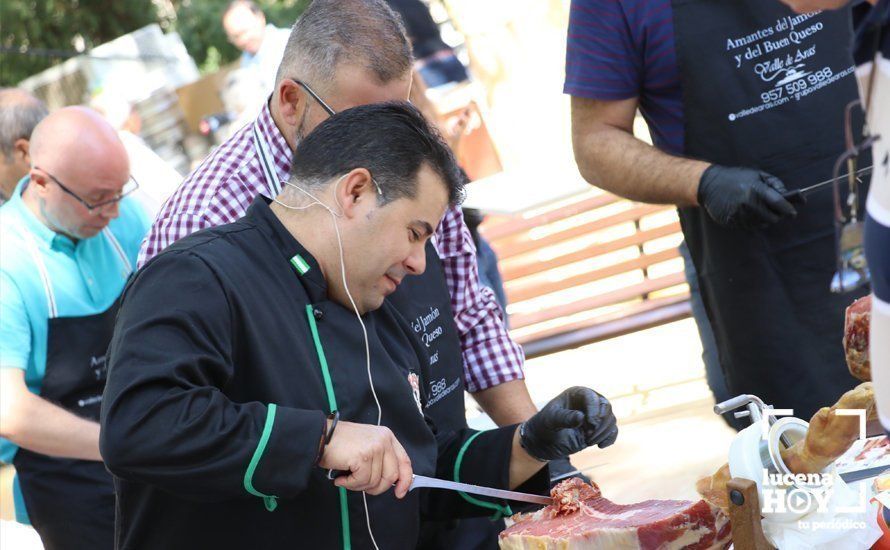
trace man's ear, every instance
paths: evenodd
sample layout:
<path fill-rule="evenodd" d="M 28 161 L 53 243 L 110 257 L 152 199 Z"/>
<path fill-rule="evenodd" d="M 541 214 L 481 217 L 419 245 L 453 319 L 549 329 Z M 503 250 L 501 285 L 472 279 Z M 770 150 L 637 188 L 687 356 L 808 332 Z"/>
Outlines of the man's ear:
<path fill-rule="evenodd" d="M 16 161 L 21 162 L 26 165 L 30 165 L 30 144 L 28 140 L 21 138 L 15 141 L 13 145 L 13 155 Z"/>
<path fill-rule="evenodd" d="M 355 168 L 344 177 L 335 191 L 337 200 L 342 210 L 344 217 L 351 218 L 361 213 L 368 213 L 376 204 L 376 188 L 370 172 L 364 168 Z"/>
<path fill-rule="evenodd" d="M 37 195 L 43 197 L 48 191 L 48 184 L 50 180 L 46 177 L 45 173 L 32 167 L 29 173 L 30 180 L 29 183 L 29 187 L 33 186 L 33 188 Z"/>
<path fill-rule="evenodd" d="M 284 78 L 277 85 L 272 100 L 278 102 L 279 111 L 283 119 L 289 126 L 296 127 L 298 126 L 308 105 L 308 94 L 297 84 L 292 79 Z"/>

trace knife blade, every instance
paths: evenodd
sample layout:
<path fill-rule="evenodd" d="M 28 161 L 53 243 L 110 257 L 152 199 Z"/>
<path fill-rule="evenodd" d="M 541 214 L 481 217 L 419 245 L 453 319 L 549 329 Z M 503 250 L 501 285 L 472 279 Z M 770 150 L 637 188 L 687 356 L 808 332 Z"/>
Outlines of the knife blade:
<path fill-rule="evenodd" d="M 844 173 L 836 178 L 832 178 L 803 188 L 788 191 L 782 195 L 787 201 L 793 204 L 805 204 L 805 196 L 824 187 L 848 177 L 850 173 Z M 867 174 L 872 171 L 872 166 L 866 166 L 854 172 L 857 177 Z"/>
<path fill-rule="evenodd" d="M 418 475 L 414 475 L 408 491 L 420 488 L 432 488 L 453 490 L 457 491 L 502 499 L 548 505 L 552 503 L 552 498 L 543 496 L 492 488 L 445 480 Z"/>

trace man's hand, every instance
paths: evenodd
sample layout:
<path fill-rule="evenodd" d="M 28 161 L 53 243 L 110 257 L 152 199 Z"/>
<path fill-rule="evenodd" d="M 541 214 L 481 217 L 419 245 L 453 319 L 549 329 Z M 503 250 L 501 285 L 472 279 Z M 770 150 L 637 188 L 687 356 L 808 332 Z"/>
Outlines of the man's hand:
<path fill-rule="evenodd" d="M 336 486 L 355 491 L 363 491 L 373 495 L 378 495 L 387 491 L 395 484 L 395 496 L 403 499 L 412 481 L 413 474 L 410 458 L 388 427 L 340 421 L 336 427 L 333 437 L 325 448 L 320 466 L 327 469 L 346 471 L 348 475 L 337 477 L 334 482 Z"/>
<path fill-rule="evenodd" d="M 552 400 L 541 410 L 520 427 L 520 444 L 527 453 L 538 460 L 547 461 L 566 457 L 594 445 L 604 448 L 615 442 L 618 432 L 616 420 L 608 400 L 592 389 L 581 387 L 571 387 Z"/>
<path fill-rule="evenodd" d="M 796 216 L 796 209 L 782 196 L 786 191 L 783 183 L 776 177 L 761 171 L 752 169 L 711 165 L 702 174 L 697 192 L 698 202 L 715 222 L 723 226 L 736 229 L 750 229 L 775 223 L 784 218 Z"/>

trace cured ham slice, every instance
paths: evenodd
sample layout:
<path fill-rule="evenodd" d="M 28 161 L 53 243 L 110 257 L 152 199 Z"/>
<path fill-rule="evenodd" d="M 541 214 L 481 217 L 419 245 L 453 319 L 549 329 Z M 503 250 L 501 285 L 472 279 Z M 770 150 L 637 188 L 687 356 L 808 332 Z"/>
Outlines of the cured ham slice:
<path fill-rule="evenodd" d="M 869 352 L 869 336 L 871 301 L 870 295 L 857 300 L 847 308 L 845 316 L 845 325 L 843 343 L 847 365 L 851 374 L 858 379 L 864 381 L 871 380 Z"/>
<path fill-rule="evenodd" d="M 587 484 L 575 477 L 559 483 L 551 492 L 554 503 L 536 512 L 514 516 L 514 524 L 500 534 L 500 550 L 611 550 L 615 549 L 666 550 L 705 550 L 726 548 L 730 544 L 731 532 L 728 518 L 719 510 L 704 501 L 652 500 L 627 505 L 617 504 L 603 497 L 595 484 Z"/>

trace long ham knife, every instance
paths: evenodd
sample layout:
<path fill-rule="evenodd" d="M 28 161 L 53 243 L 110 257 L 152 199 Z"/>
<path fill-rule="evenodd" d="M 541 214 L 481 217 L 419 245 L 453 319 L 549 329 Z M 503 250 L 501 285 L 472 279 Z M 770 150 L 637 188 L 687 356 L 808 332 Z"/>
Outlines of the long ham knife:
<path fill-rule="evenodd" d="M 473 494 L 509 500 L 527 502 L 545 505 L 552 504 L 553 501 L 551 497 L 511 491 L 486 487 L 434 478 L 418 475 L 414 475 L 408 491 L 419 488 L 431 488 L 453 490 Z"/>
<path fill-rule="evenodd" d="M 783 194 L 783 198 L 793 204 L 801 204 L 805 203 L 805 196 L 821 189 L 835 182 L 848 177 L 849 173 L 839 175 L 837 179 L 833 178 L 803 188 L 791 190 Z M 854 172 L 857 177 L 870 173 L 872 170 L 872 166 L 866 166 Z"/>

